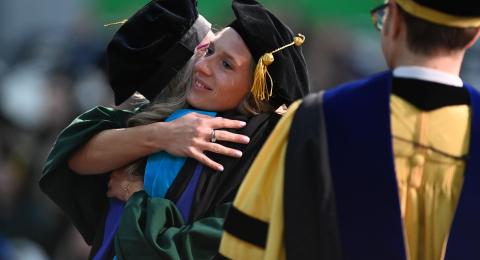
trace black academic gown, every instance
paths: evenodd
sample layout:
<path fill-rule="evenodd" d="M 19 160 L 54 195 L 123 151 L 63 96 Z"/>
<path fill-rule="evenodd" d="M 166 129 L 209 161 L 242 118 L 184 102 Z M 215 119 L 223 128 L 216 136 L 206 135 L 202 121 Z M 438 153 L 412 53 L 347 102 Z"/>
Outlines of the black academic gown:
<path fill-rule="evenodd" d="M 198 165 L 194 159 L 188 159 L 164 198 L 150 198 L 143 192 L 136 193 L 126 204 L 115 242 L 118 259 L 135 259 L 141 253 L 144 259 L 152 258 L 193 259 L 202 258 L 212 255 L 216 252 L 220 238 L 224 217 L 246 172 L 260 148 L 279 119 L 279 115 L 273 113 L 258 115 L 248 119 L 247 126 L 236 132 L 250 136 L 250 143 L 246 145 L 224 143 L 224 145 L 242 150 L 243 156 L 239 159 L 213 154 L 209 154 L 211 158 L 224 165 L 224 172 L 215 172 L 207 167 L 203 168 L 195 194 L 189 220 L 183 220 L 174 204 L 183 192 L 191 178 L 192 170 Z M 108 201 L 106 197 L 108 174 L 89 176 L 81 176 L 69 169 L 67 163 L 68 158 L 91 137 L 102 130 L 126 127 L 125 122 L 134 112 L 98 107 L 83 114 L 76 119 L 60 134 L 47 159 L 40 182 L 41 189 L 69 216 L 88 244 L 92 245 L 92 256 L 98 249 L 103 237 L 104 222 Z M 224 114 L 224 118 L 247 120 L 238 115 Z M 145 222 L 148 216 L 154 216 L 151 222 Z"/>

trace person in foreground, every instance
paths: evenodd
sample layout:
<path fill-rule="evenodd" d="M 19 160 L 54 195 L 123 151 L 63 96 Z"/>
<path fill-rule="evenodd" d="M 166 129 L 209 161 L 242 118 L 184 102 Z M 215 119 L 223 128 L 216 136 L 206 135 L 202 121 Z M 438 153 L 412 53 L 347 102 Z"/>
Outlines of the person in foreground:
<path fill-rule="evenodd" d="M 169 83 L 148 108 L 133 112 L 104 109 L 82 116 L 61 134 L 48 159 L 40 185 L 45 192 L 70 215 L 86 240 L 94 242 L 91 257 L 95 259 L 108 259 L 114 253 L 118 259 L 172 258 L 177 259 L 204 259 L 213 257 L 217 251 L 224 217 L 248 168 L 279 117 L 273 110 L 281 104 L 288 104 L 308 93 L 308 81 L 304 58 L 299 47 L 303 43 L 304 37 L 294 37 L 291 31 L 272 14 L 255 1 L 234 1 L 233 6 L 238 18 L 231 25 L 196 48 L 199 54 L 191 60 L 192 66 L 174 79 L 189 78 L 185 94 L 178 95 L 182 88 Z M 135 19 L 130 19 L 119 31 L 109 47 L 110 53 L 122 54 L 130 49 L 124 44 L 133 41 L 147 41 L 135 44 L 148 45 L 148 41 L 157 41 L 154 37 L 138 36 L 130 39 L 127 28 L 132 29 Z M 258 35 L 245 26 L 239 15 L 244 8 L 254 8 L 257 14 L 254 25 L 268 33 Z M 218 128 L 239 127 L 237 121 L 224 118 L 240 119 L 248 124 L 236 134 L 216 129 L 214 124 L 225 122 L 229 124 Z M 151 125 L 156 129 L 154 149 L 142 149 L 143 140 L 149 141 Z M 108 196 L 127 202 L 125 206 L 118 207 L 106 198 L 108 180 Z M 104 129 L 125 127 L 126 119 L 131 116 L 132 127 L 98 132 Z M 140 92 L 148 94 L 154 91 L 142 83 Z M 275 58 L 269 63 L 260 59 L 264 53 Z M 111 79 L 114 90 L 123 82 Z M 226 117 L 211 119 L 201 113 Z M 113 78 L 133 75 L 110 73 Z M 196 125 L 185 120 L 194 115 Z M 249 136 L 250 142 L 241 141 L 242 135 Z M 117 67 L 127 59 L 111 64 Z M 221 142 L 237 140 L 238 144 Z M 103 172 L 113 171 L 109 178 Z M 202 151 L 219 153 L 204 155 Z M 115 251 L 110 247 L 114 239 Z M 199 152 L 188 153 L 200 147 Z M 158 151 L 146 159 L 141 158 Z"/>
<path fill-rule="evenodd" d="M 380 30 L 382 50 L 390 70 L 326 91 L 309 95 L 303 101 L 295 103 L 279 123 L 257 157 L 242 184 L 225 221 L 220 250 L 222 256 L 233 259 L 382 259 L 438 260 L 449 259 L 480 259 L 480 207 L 477 201 L 480 196 L 480 93 L 459 77 L 465 52 L 479 38 L 480 8 L 475 1 L 391 0 L 372 10 L 375 25 Z"/>

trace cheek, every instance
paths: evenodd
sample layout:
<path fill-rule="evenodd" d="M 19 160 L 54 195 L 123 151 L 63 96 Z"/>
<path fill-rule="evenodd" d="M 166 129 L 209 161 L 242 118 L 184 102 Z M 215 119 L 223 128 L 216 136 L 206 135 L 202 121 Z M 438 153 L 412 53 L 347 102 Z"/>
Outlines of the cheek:
<path fill-rule="evenodd" d="M 247 95 L 250 90 L 250 86 L 246 80 L 241 78 L 234 78 L 232 77 L 228 79 L 228 83 L 226 87 L 222 89 L 223 94 L 222 92 L 221 97 L 227 97 L 233 104 L 231 105 L 237 106 L 241 101 Z"/>
<path fill-rule="evenodd" d="M 234 109 L 236 108 L 249 92 L 251 87 L 248 79 L 237 77 L 227 76 L 217 77 L 215 81 L 216 82 L 215 91 L 208 93 L 204 92 L 200 93 L 193 91 L 188 91 L 186 97 L 187 103 L 199 109 L 215 111 L 222 111 Z"/>
<path fill-rule="evenodd" d="M 222 98 L 219 98 L 221 93 L 211 92 L 198 92 L 194 90 L 189 90 L 186 95 L 186 102 L 191 106 L 198 109 L 213 111 L 221 111 L 222 109 Z"/>
<path fill-rule="evenodd" d="M 194 91 L 188 90 L 186 94 L 186 100 L 188 104 L 192 105 L 196 105 L 197 102 L 198 104 L 199 97 Z"/>

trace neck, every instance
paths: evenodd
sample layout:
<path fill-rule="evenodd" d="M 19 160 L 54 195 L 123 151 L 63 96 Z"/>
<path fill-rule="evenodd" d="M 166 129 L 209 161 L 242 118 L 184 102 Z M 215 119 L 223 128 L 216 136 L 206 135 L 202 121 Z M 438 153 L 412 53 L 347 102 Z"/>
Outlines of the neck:
<path fill-rule="evenodd" d="M 459 76 L 462 62 L 464 55 L 464 51 L 458 51 L 449 53 L 439 52 L 441 54 L 434 54 L 429 56 L 417 54 L 410 51 L 404 49 L 404 51 L 399 53 L 397 61 L 393 65 L 394 68 L 401 66 L 419 66 L 437 70 L 451 74 Z"/>

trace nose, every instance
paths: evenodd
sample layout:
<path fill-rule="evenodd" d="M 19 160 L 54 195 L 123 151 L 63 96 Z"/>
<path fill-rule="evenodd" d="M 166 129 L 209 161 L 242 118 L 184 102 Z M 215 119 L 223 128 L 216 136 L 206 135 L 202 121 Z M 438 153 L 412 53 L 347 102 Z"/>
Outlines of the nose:
<path fill-rule="evenodd" d="M 204 75 L 209 76 L 213 73 L 212 72 L 210 65 L 210 61 L 208 57 L 203 57 L 199 59 L 198 59 L 194 66 L 194 72 L 203 74 Z"/>

